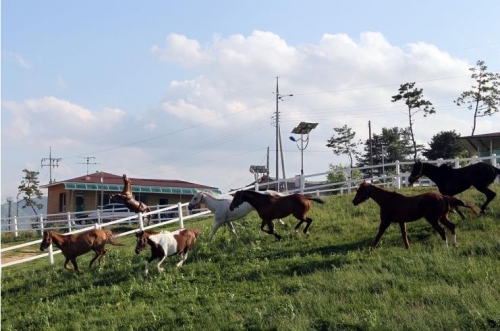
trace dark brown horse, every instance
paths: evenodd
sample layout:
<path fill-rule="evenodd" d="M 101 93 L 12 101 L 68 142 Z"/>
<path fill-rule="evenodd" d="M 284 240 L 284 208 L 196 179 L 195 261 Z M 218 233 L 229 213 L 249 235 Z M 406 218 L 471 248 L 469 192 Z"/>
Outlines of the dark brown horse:
<path fill-rule="evenodd" d="M 76 235 L 70 234 L 66 236 L 55 231 L 44 231 L 43 238 L 40 247 L 41 252 L 47 248 L 53 243 L 59 248 L 66 259 L 64 265 L 65 269 L 72 270 L 67 266 L 70 261 L 73 265 L 75 271 L 81 272 L 77 264 L 76 258 L 92 250 L 96 254 L 89 264 L 90 268 L 96 259 L 98 259 L 99 264 L 108 250 L 104 247 L 108 243 L 117 246 L 124 246 L 123 244 L 115 243 L 113 240 L 113 233 L 108 230 L 93 229 Z"/>
<path fill-rule="evenodd" d="M 258 213 L 262 221 L 261 226 L 261 230 L 274 235 L 279 241 L 282 237 L 274 231 L 274 227 L 273 220 L 283 218 L 292 215 L 300 221 L 294 228 L 297 233 L 299 228 L 303 221 L 307 223 L 303 231 L 305 235 L 308 234 L 308 230 L 313 220 L 307 216 L 311 206 L 310 200 L 320 203 L 325 203 L 320 198 L 310 197 L 300 194 L 293 194 L 281 197 L 277 197 L 263 194 L 253 191 L 237 191 L 228 209 L 232 211 L 244 202 L 248 202 Z M 264 228 L 266 224 L 268 228 L 267 232 Z"/>
<path fill-rule="evenodd" d="M 425 218 L 440 235 L 443 241 L 443 244 L 447 245 L 447 241 L 445 231 L 439 224 L 440 223 L 447 227 L 450 231 L 453 237 L 453 244 L 456 245 L 456 240 L 455 225 L 449 220 L 448 215 L 451 210 L 460 207 L 464 207 L 469 208 L 476 216 L 478 212 L 475 206 L 453 197 L 443 195 L 437 192 L 430 192 L 415 196 L 405 196 L 395 192 L 391 192 L 375 185 L 372 185 L 363 181 L 360 185 L 352 202 L 357 205 L 371 198 L 380 206 L 380 217 L 381 221 L 378 232 L 372 245 L 372 249 L 376 247 L 382 236 L 391 223 L 399 223 L 404 242 L 405 248 L 409 250 L 409 245 L 405 223 L 415 221 L 421 218 Z"/>
<path fill-rule="evenodd" d="M 426 176 L 435 183 L 442 194 L 453 196 L 466 190 L 472 186 L 482 193 L 486 195 L 486 201 L 481 207 L 481 214 L 484 214 L 487 206 L 495 197 L 497 194 L 487 187 L 494 181 L 496 177 L 500 175 L 500 169 L 486 163 L 477 163 L 462 168 L 454 169 L 448 165 L 444 164 L 439 167 L 432 164 L 417 161 L 414 165 L 408 182 L 412 184 L 422 176 Z"/>
<path fill-rule="evenodd" d="M 121 193 L 111 195 L 110 199 L 115 202 L 118 197 L 122 201 L 129 210 L 136 213 L 143 213 L 151 211 L 149 207 L 144 203 L 140 201 L 135 200 L 132 193 L 131 186 L 131 181 L 126 174 L 123 174 L 124 187 Z M 147 221 L 147 225 L 150 225 L 151 215 L 145 217 Z"/>
<path fill-rule="evenodd" d="M 156 259 L 160 260 L 157 267 L 160 272 L 164 269 L 160 267 L 166 257 L 177 254 L 180 254 L 181 259 L 177 266 L 178 267 L 182 266 L 188 256 L 188 252 L 194 245 L 198 236 L 202 231 L 199 229 L 181 229 L 172 232 L 164 231 L 160 232 L 150 231 L 140 231 L 136 233 L 137 241 L 135 251 L 138 255 L 149 243 L 152 255 L 147 261 L 144 273 L 147 277 L 149 263 Z"/>

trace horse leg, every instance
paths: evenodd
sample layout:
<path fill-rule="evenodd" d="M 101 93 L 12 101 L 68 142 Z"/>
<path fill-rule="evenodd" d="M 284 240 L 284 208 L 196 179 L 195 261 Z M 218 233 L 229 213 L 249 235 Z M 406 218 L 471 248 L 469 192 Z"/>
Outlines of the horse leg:
<path fill-rule="evenodd" d="M 441 223 L 449 229 L 452 235 L 452 242 L 453 246 L 455 246 L 457 245 L 455 228 L 456 228 L 455 224 L 450 221 L 447 215 L 445 215 L 441 217 L 440 222 Z"/>
<path fill-rule="evenodd" d="M 108 251 L 108 249 L 103 249 L 103 250 L 100 255 L 98 259 L 99 265 L 103 259 Z"/>
<path fill-rule="evenodd" d="M 82 272 L 78 267 L 76 259 L 76 257 L 74 258 L 72 258 L 71 261 L 74 267 L 74 270 L 78 272 Z"/>
<path fill-rule="evenodd" d="M 217 221 L 218 220 L 216 220 L 213 230 L 209 238 L 209 242 L 211 242 L 212 239 L 215 234 L 220 226 L 221 226 L 222 223 Z"/>
<path fill-rule="evenodd" d="M 477 190 L 486 195 L 486 199 L 485 203 L 481 206 L 481 210 L 480 214 L 485 216 L 485 212 L 486 208 L 491 201 L 496 197 L 496 193 L 488 188 L 486 187 L 480 187 L 474 186 Z"/>
<path fill-rule="evenodd" d="M 181 267 L 186 260 L 188 256 L 188 252 L 184 253 L 185 254 L 181 253 L 180 256 L 180 262 L 175 266 L 180 267 Z"/>
<path fill-rule="evenodd" d="M 233 222 L 230 222 L 226 223 L 226 224 L 233 234 L 237 237 L 238 237 L 238 236 L 235 229 L 233 224 L 231 223 Z"/>
<path fill-rule="evenodd" d="M 433 220 L 435 219 L 430 219 L 426 217 L 427 220 L 437 232 L 438 232 L 442 239 L 443 245 L 447 247 L 448 245 L 445 231 L 439 224 L 439 219 Z"/>
<path fill-rule="evenodd" d="M 294 228 L 295 233 L 298 233 L 300 227 L 304 221 L 303 219 L 297 218 L 299 221 L 295 227 Z"/>
<path fill-rule="evenodd" d="M 159 272 L 163 272 L 164 270 L 165 269 L 161 268 L 161 265 L 167 256 L 166 254 L 165 256 L 162 257 L 164 258 L 161 258 L 157 265 L 157 268 Z"/>
<path fill-rule="evenodd" d="M 304 234 L 309 235 L 309 234 L 308 230 L 312 222 L 312 219 L 308 217 L 306 219 L 306 223 L 307 223 L 303 231 Z"/>
<path fill-rule="evenodd" d="M 402 236 L 406 250 L 410 248 L 408 239 L 407 234 L 406 223 L 404 222 L 400 222 L 402 223 L 399 223 Z"/>
<path fill-rule="evenodd" d="M 102 254 L 101 251 L 97 250 L 98 249 L 93 249 L 95 253 L 95 255 L 92 259 L 89 264 L 89 268 L 90 268 L 97 258 Z"/>
<path fill-rule="evenodd" d="M 384 233 L 391 223 L 390 221 L 381 221 L 378 232 L 376 236 L 372 245 L 372 249 L 375 249 L 381 238 Z"/>
<path fill-rule="evenodd" d="M 261 227 L 261 231 L 274 235 L 278 240 L 281 240 L 281 236 L 274 231 L 274 225 L 273 220 L 266 220 L 262 219 Z M 268 230 L 265 230 L 264 228 L 267 224 Z"/>
<path fill-rule="evenodd" d="M 68 270 L 72 270 L 72 269 L 68 267 L 69 261 L 70 263 L 70 258 L 67 258 L 65 259 L 64 268 Z"/>

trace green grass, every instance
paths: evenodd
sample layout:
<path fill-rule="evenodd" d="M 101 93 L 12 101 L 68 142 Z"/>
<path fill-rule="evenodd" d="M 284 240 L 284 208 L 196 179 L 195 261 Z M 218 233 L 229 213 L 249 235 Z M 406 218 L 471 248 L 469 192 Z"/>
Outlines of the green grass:
<path fill-rule="evenodd" d="M 149 251 L 136 255 L 134 251 L 135 243 L 132 237 L 119 239 L 126 247 L 112 247 L 100 268 L 88 269 L 92 253 L 78 258 L 84 273 L 78 274 L 62 269 L 63 257 L 57 254 L 55 266 L 49 265 L 45 259 L 5 268 L 2 272 L 2 330 L 491 330 L 500 329 L 500 185 L 491 185 L 499 195 L 490 206 L 486 216 L 462 221 L 456 214 L 450 215 L 457 227 L 458 247 L 443 248 L 438 234 L 423 220 L 407 224 L 411 250 L 404 250 L 398 225 L 391 225 L 375 251 L 368 249 L 379 226 L 379 207 L 370 200 L 356 207 L 351 202 L 353 195 L 328 197 L 325 205 L 313 204 L 310 215 L 314 220 L 308 237 L 293 234 L 294 218 L 286 218 L 288 227 L 276 226 L 283 239 L 280 243 L 271 235 L 260 232 L 260 220 L 255 212 L 235 224 L 240 237 L 236 238 L 226 229 L 220 229 L 211 244 L 206 241 L 213 227 L 213 218 L 208 218 L 186 225 L 204 230 L 183 268 L 176 269 L 177 256 L 168 258 L 161 274 L 151 265 L 148 279 L 143 276 L 144 263 Z M 479 206 L 485 197 L 473 189 L 458 196 Z M 418 194 L 427 190 L 419 188 L 402 190 L 404 194 Z"/>

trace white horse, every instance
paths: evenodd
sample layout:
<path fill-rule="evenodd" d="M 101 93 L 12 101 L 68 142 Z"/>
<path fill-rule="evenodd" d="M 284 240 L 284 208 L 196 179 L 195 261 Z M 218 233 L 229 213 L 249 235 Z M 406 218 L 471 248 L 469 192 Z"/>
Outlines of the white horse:
<path fill-rule="evenodd" d="M 198 189 L 188 205 L 188 209 L 191 210 L 202 203 L 204 203 L 210 211 L 214 214 L 215 220 L 214 228 L 209 238 L 209 243 L 217 231 L 222 225 L 226 224 L 234 235 L 238 236 L 232 222 L 233 221 L 244 217 L 254 209 L 250 204 L 245 202 L 233 211 L 228 210 L 233 197 L 229 195 L 216 195 L 213 193 L 206 191 L 200 191 Z M 261 193 L 278 197 L 287 195 L 271 190 L 263 191 Z M 281 220 L 279 220 L 282 225 L 286 224 Z"/>

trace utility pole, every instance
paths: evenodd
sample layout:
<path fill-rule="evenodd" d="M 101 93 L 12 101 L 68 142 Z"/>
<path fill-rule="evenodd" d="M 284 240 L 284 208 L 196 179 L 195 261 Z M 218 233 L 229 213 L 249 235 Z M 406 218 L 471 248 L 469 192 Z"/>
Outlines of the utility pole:
<path fill-rule="evenodd" d="M 371 125 L 371 121 L 368 122 L 369 134 L 369 143 L 370 159 L 370 163 L 371 169 L 370 167 L 371 174 L 372 179 L 373 177 L 373 161 L 372 146 L 372 142 Z"/>
<path fill-rule="evenodd" d="M 97 165 L 101 163 L 90 162 L 90 160 L 94 160 L 97 158 L 93 157 L 80 157 L 87 160 L 86 161 L 85 163 L 81 162 L 82 163 L 76 163 L 79 164 L 86 164 L 87 166 L 87 176 L 89 173 L 89 165 Z"/>
<path fill-rule="evenodd" d="M 275 126 L 276 124 L 276 180 L 278 181 L 277 190 L 278 191 L 280 191 L 279 172 L 279 153 L 281 149 L 281 153 L 282 155 L 281 144 L 280 128 L 279 115 L 279 101 L 284 99 L 283 98 L 283 97 L 288 96 L 293 96 L 293 94 L 286 95 L 284 96 L 279 93 L 279 89 L 278 84 L 279 77 L 276 77 L 277 81 L 276 88 L 276 110 L 275 115 L 276 121 Z M 285 180 L 284 168 L 284 164 L 283 155 L 282 157 L 282 162 L 283 174 Z"/>
<path fill-rule="evenodd" d="M 49 166 L 49 175 L 50 181 L 49 179 L 49 184 L 51 184 L 53 183 L 52 176 L 52 168 L 57 167 L 60 165 L 58 164 L 61 160 L 61 158 L 52 158 L 51 153 L 51 146 L 49 149 L 49 158 L 42 158 L 41 161 L 41 167 Z M 47 162 L 48 160 L 48 164 L 44 164 L 44 162 Z"/>

